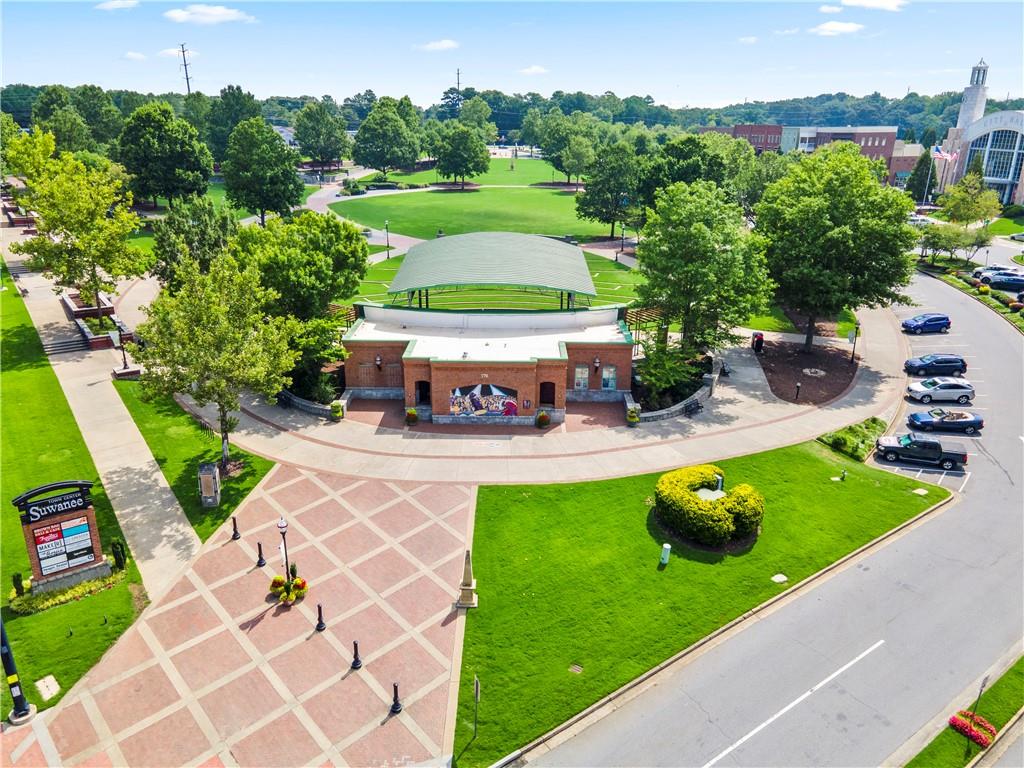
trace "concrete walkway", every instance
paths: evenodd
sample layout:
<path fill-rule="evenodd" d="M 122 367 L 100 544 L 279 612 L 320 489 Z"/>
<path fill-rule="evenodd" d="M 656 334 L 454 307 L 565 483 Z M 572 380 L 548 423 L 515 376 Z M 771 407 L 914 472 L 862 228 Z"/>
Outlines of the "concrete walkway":
<path fill-rule="evenodd" d="M 158 598 L 198 551 L 200 542 L 147 445 L 112 383 L 111 369 L 121 366 L 121 354 L 113 349 L 55 355 L 49 359 L 70 406 L 151 598 Z M 68 319 L 50 282 L 38 274 L 30 273 L 20 277 L 21 287 L 29 289 L 24 303 L 43 342 L 78 338 L 77 330 Z M 3 256 L 9 265 L 20 264 L 23 258 L 10 253 L 9 246 L 21 233 L 6 228 L 1 231 Z M 41 478 L 39 482 L 66 479 L 61 477 Z M 144 288 L 137 295 L 142 300 Z"/>

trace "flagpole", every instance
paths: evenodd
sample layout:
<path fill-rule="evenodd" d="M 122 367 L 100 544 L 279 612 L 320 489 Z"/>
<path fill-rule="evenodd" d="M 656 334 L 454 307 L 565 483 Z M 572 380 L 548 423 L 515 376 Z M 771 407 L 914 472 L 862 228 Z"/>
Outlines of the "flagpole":
<path fill-rule="evenodd" d="M 934 166 L 934 147 L 930 147 L 928 151 L 929 155 L 929 168 L 925 186 L 923 192 L 921 204 L 922 206 L 927 203 L 929 187 Z"/>

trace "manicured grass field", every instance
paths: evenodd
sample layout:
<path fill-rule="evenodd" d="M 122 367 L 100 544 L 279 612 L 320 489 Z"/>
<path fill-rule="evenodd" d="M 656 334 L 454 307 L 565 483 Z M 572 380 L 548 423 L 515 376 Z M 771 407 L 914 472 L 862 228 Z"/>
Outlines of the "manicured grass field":
<path fill-rule="evenodd" d="M 569 233 L 581 241 L 609 235 L 609 227 L 601 223 L 578 219 L 575 210 L 575 194 L 570 191 L 538 188 L 526 189 L 485 188 L 477 190 L 434 190 L 404 194 L 351 198 L 330 204 L 330 208 L 341 216 L 376 229 L 383 229 L 385 220 L 390 220 L 390 231 L 422 239 L 434 238 L 439 228 L 449 235 L 480 231 L 507 231 L 561 236 Z"/>
<path fill-rule="evenodd" d="M 478 579 L 480 607 L 467 615 L 455 750 L 458 766 L 484 766 L 532 740 L 700 638 L 949 495 L 946 490 L 931 485 L 923 499 L 910 491 L 924 484 L 854 462 L 814 442 L 720 462 L 728 488 L 749 482 L 767 498 L 763 533 L 749 551 L 724 555 L 673 543 L 671 562 L 663 571 L 656 567 L 665 535 L 658 530 L 650 509 L 657 474 L 580 484 L 480 487 L 473 540 L 475 575 Z M 478 736 L 473 740 L 473 675 L 480 677 L 482 691 Z M 770 578 L 781 571 L 790 578 L 787 585 L 776 585 Z M 829 480 L 844 469 L 849 473 L 844 484 Z M 578 675 L 568 669 L 575 663 L 584 669 Z"/>
<path fill-rule="evenodd" d="M 1024 704 L 1024 658 L 1021 658 L 990 686 L 984 691 L 976 712 L 1000 730 Z M 905 768 L 958 768 L 967 764 L 981 751 L 980 747 L 947 725 Z M 951 708 L 948 716 L 954 715 L 957 711 Z M 975 702 L 971 702 L 966 708 L 972 709 Z"/>
<path fill-rule="evenodd" d="M 1005 218 L 1001 217 L 994 220 L 989 226 L 990 232 L 995 235 L 1009 235 L 1021 232 L 1024 232 L 1024 217 L 1010 218 Z"/>
<path fill-rule="evenodd" d="M 491 158 L 489 171 L 473 178 L 468 178 L 467 182 L 482 185 L 517 185 L 526 186 L 534 184 L 564 181 L 566 177 L 552 167 L 547 161 L 539 159 L 517 159 L 513 164 L 510 158 Z M 432 184 L 440 182 L 451 181 L 438 175 L 435 170 L 412 172 L 395 172 L 388 175 L 388 181 L 423 184 Z"/>
<path fill-rule="evenodd" d="M 471 288 L 463 290 L 431 292 L 430 300 L 431 308 L 442 309 L 491 308 L 496 309 L 558 309 L 558 296 L 549 292 L 500 288 Z M 623 265 L 585 251 L 585 257 L 598 294 L 592 301 L 592 306 L 630 303 L 636 296 L 635 287 L 642 279 L 640 274 Z M 388 304 L 392 298 L 385 292 L 397 272 L 404 257 L 397 256 L 370 266 L 357 295 L 349 301 L 370 301 Z"/>
<path fill-rule="evenodd" d="M 144 231 L 139 231 L 129 237 L 129 244 L 132 246 L 148 253 L 152 253 L 154 246 L 154 235 Z"/>
<path fill-rule="evenodd" d="M 752 316 L 747 322 L 745 326 L 753 330 L 793 333 L 799 332 L 779 306 L 773 305 L 763 314 Z"/>
<path fill-rule="evenodd" d="M 65 693 L 98 659 L 132 622 L 145 599 L 139 574 L 133 562 L 129 565 L 127 579 L 107 591 L 30 616 L 15 616 L 6 608 L 14 571 L 29 579 L 31 572 L 19 518 L 9 500 L 32 487 L 61 480 L 81 479 L 93 481 L 92 497 L 104 552 L 109 553 L 112 539 L 124 537 L 77 425 L 15 284 L 4 268 L 2 280 L 6 290 L 0 293 L 2 366 L 0 373 L 0 419 L 3 425 L 0 435 L 0 494 L 6 507 L 0 517 L 0 602 L 3 606 L 3 618 L 28 698 L 39 707 L 48 708 L 59 701 L 59 696 L 43 704 L 33 683 L 48 674 L 54 674 Z M 0 696 L 0 712 L 6 715 L 12 703 L 6 684 Z"/>
<path fill-rule="evenodd" d="M 221 482 L 221 504 L 215 508 L 202 508 L 197 489 L 197 472 L 200 462 L 216 462 L 220 455 L 220 440 L 218 435 L 209 434 L 171 398 L 156 398 L 148 402 L 142 399 L 140 385 L 134 381 L 116 381 L 115 386 L 199 538 L 204 542 L 229 517 L 255 486 L 273 466 L 273 462 L 232 447 L 230 453 L 232 460 L 244 460 L 245 468 L 241 473 Z"/>

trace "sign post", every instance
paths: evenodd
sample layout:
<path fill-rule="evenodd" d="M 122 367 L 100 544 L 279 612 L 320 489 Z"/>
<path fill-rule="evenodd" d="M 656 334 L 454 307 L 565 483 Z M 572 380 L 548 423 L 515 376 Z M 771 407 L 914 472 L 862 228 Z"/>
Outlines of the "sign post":
<path fill-rule="evenodd" d="M 477 675 L 474 675 L 474 699 L 475 703 L 474 714 L 474 739 L 476 738 L 478 725 L 478 714 L 481 691 L 479 679 Z"/>
<path fill-rule="evenodd" d="M 36 710 L 34 706 L 29 704 L 25 697 L 13 655 L 11 651 L 2 618 L 0 618 L 0 652 L 4 673 L 8 683 L 13 702 L 13 708 L 8 717 L 9 722 L 13 725 L 20 725 L 26 723 L 34 717 Z"/>

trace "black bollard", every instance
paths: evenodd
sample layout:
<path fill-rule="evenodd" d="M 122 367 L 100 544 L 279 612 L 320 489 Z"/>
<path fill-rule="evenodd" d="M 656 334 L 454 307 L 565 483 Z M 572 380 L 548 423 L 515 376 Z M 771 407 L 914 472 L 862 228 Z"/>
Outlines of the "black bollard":
<path fill-rule="evenodd" d="M 359 648 L 358 641 L 353 641 L 353 659 L 351 663 L 351 669 L 356 670 L 360 669 L 363 665 L 362 661 L 359 655 Z"/>
<path fill-rule="evenodd" d="M 258 542 L 258 557 L 256 563 L 256 567 L 262 567 L 266 565 L 266 561 L 263 554 L 262 546 L 261 542 Z"/>
<path fill-rule="evenodd" d="M 399 698 L 399 686 L 397 682 L 393 684 L 393 691 L 394 691 L 392 704 L 390 708 L 390 712 L 393 716 L 399 714 L 403 708 Z"/>
<path fill-rule="evenodd" d="M 326 623 L 324 622 L 322 605 L 318 603 L 317 605 L 318 619 L 315 628 L 317 632 L 323 632 L 326 628 Z"/>
<path fill-rule="evenodd" d="M 108 623 L 108 618 L 105 614 L 103 617 L 103 625 L 107 625 Z"/>
<path fill-rule="evenodd" d="M 233 532 L 231 536 L 231 540 L 239 540 L 241 537 L 238 527 L 236 517 L 232 516 L 232 520 Z"/>
<path fill-rule="evenodd" d="M 797 382 L 796 385 L 796 393 L 795 400 L 798 401 L 800 396 L 801 386 L 802 386 L 801 382 Z"/>

